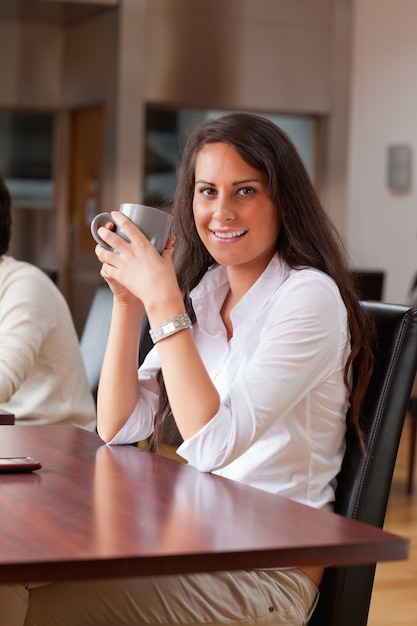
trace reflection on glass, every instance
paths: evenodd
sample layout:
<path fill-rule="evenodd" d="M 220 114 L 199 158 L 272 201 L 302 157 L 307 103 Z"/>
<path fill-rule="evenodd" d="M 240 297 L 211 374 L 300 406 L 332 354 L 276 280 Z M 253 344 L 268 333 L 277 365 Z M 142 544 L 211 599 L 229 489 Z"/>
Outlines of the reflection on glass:
<path fill-rule="evenodd" d="M 53 203 L 54 188 L 53 179 L 53 143 L 54 119 L 53 114 L 41 112 L 0 111 L 0 171 L 5 179 L 12 196 L 15 206 L 51 208 Z"/>
<path fill-rule="evenodd" d="M 175 178 L 176 168 L 181 150 L 188 132 L 201 121 L 227 113 L 227 111 L 217 110 L 171 110 L 148 106 L 146 116 L 145 167 L 145 203 L 155 206 L 163 207 L 169 205 L 175 188 Z M 315 160 L 317 131 L 318 117 L 310 115 L 278 115 L 261 113 L 262 116 L 272 121 L 288 134 L 297 148 L 312 179 L 315 179 L 316 164 Z"/>

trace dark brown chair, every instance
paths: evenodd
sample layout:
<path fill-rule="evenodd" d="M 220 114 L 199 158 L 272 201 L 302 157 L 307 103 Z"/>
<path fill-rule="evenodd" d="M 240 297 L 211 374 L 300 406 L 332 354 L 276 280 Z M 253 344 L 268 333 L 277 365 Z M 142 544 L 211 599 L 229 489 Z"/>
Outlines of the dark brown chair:
<path fill-rule="evenodd" d="M 410 420 L 409 449 L 408 465 L 407 488 L 407 492 L 410 496 L 413 492 L 414 486 L 415 461 L 417 442 L 417 397 L 414 396 L 410 398 L 408 409 L 408 413 Z"/>
<path fill-rule="evenodd" d="M 364 301 L 363 305 L 370 313 L 376 322 L 375 366 L 366 396 L 362 424 L 368 450 L 366 455 L 362 454 L 354 430 L 347 432 L 347 446 L 336 494 L 335 509 L 336 513 L 380 527 L 383 526 L 397 453 L 417 364 L 417 309 L 403 306 Z M 310 622 L 310 626 L 366 626 L 367 622 L 375 572 L 375 564 L 369 565 L 332 568 L 327 568 L 321 587 L 321 596 L 315 612 Z"/>
<path fill-rule="evenodd" d="M 408 414 L 410 422 L 409 449 L 408 463 L 407 492 L 411 496 L 414 486 L 415 461 L 417 442 L 417 375 L 416 375 L 411 393 L 411 396 L 408 407 Z M 417 306 L 417 273 L 413 278 L 407 299 L 410 306 Z"/>
<path fill-rule="evenodd" d="M 351 274 L 357 289 L 360 298 L 365 301 L 381 301 L 383 294 L 385 278 L 385 272 L 380 270 L 351 269 Z"/>

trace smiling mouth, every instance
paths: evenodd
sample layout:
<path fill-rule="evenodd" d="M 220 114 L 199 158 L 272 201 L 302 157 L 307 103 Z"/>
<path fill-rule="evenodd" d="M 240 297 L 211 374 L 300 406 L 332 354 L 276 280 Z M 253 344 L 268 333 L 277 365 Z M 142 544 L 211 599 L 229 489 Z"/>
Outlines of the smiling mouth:
<path fill-rule="evenodd" d="M 240 237 L 246 234 L 247 230 L 243 229 L 244 230 L 232 231 L 212 231 L 215 236 L 221 239 L 235 239 Z"/>

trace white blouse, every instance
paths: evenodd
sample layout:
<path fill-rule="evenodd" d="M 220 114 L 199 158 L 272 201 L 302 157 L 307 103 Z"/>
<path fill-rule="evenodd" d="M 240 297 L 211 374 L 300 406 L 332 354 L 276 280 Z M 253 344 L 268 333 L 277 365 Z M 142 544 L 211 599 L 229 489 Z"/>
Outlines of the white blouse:
<path fill-rule="evenodd" d="M 350 351 L 350 339 L 346 309 L 336 285 L 328 275 L 313 269 L 291 270 L 275 255 L 262 275 L 232 310 L 233 338 L 229 341 L 219 312 L 229 288 L 225 267 L 217 266 L 209 270 L 191 294 L 197 320 L 193 327 L 193 336 L 202 359 L 221 397 L 219 412 L 197 433 L 182 443 L 177 452 L 189 463 L 204 472 L 212 472 L 315 507 L 328 507 L 334 499 L 334 491 L 345 448 L 346 413 L 348 406 L 348 392 L 343 380 L 345 364 Z M 148 355 L 139 371 L 141 396 L 133 413 L 110 444 L 129 443 L 144 439 L 152 432 L 159 390 L 155 377 L 159 367 L 158 351 L 155 347 Z"/>

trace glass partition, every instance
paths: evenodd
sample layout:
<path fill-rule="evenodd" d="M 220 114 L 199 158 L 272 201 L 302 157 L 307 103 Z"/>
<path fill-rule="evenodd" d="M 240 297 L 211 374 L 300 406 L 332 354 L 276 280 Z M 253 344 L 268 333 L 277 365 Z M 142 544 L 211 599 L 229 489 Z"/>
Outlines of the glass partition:
<path fill-rule="evenodd" d="M 52 209 L 54 201 L 53 163 L 54 127 L 54 117 L 52 113 L 46 112 L 29 112 L 0 110 L 0 171 L 5 179 L 13 199 L 14 207 Z"/>
<path fill-rule="evenodd" d="M 145 172 L 145 178 L 144 201 L 149 204 L 160 206 L 169 205 L 175 186 L 175 174 L 179 155 L 187 133 L 191 129 L 202 120 L 218 116 L 227 112 L 220 110 L 163 109 L 149 104 L 146 113 Z M 313 181 L 317 182 L 318 172 L 318 165 L 316 161 L 316 155 L 320 153 L 317 144 L 319 140 L 319 117 L 311 115 L 279 115 L 260 113 L 264 117 L 270 119 L 289 135 L 296 146 Z"/>

